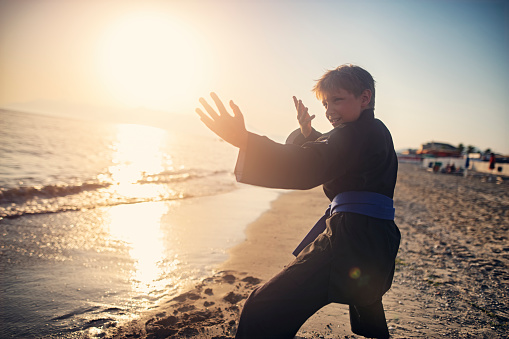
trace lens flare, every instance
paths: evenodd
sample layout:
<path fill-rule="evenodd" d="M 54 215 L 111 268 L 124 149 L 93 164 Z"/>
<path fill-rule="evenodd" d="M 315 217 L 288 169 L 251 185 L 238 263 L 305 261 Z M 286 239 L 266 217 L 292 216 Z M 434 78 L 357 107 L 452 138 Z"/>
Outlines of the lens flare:
<path fill-rule="evenodd" d="M 350 269 L 349 273 L 349 277 L 353 279 L 359 279 L 361 275 L 361 271 L 358 267 L 354 267 Z"/>

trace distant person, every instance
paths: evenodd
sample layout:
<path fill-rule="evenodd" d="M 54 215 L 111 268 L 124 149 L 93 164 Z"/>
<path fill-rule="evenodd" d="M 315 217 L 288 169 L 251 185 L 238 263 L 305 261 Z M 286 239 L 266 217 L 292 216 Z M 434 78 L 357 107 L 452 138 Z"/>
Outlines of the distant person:
<path fill-rule="evenodd" d="M 496 158 L 494 154 L 495 153 L 491 153 L 490 155 L 489 164 L 489 169 L 493 171 L 495 168 Z"/>
<path fill-rule="evenodd" d="M 454 163 L 450 164 L 448 164 L 446 168 L 446 172 L 449 174 L 454 174 L 456 172 L 456 168 Z"/>
<path fill-rule="evenodd" d="M 468 153 L 466 156 L 465 165 L 464 176 L 467 177 L 468 175 L 468 171 L 470 164 L 470 159 Z"/>
<path fill-rule="evenodd" d="M 488 179 L 489 181 L 493 181 L 494 180 L 494 176 L 493 174 L 495 167 L 496 162 L 496 158 L 493 152 L 492 154 L 491 152 L 489 162 L 489 166 L 490 174 Z"/>
<path fill-rule="evenodd" d="M 388 338 L 389 334 L 381 298 L 391 286 L 395 268 L 395 261 L 400 241 L 400 232 L 394 221 L 393 194 L 396 181 L 398 164 L 390 132 L 380 120 L 374 118 L 375 91 L 373 77 L 365 70 L 355 65 L 343 65 L 324 74 L 314 87 L 314 91 L 325 107 L 325 115 L 334 128 L 323 135 L 311 127 L 312 118 L 301 101 L 293 97 L 300 128 L 291 134 L 284 145 L 247 131 L 240 108 L 230 101 L 234 116 L 230 115 L 216 94 L 211 94 L 218 111 L 201 98 L 201 102 L 208 114 L 196 109 L 203 122 L 220 137 L 240 149 L 235 172 L 238 181 L 258 186 L 289 189 L 308 189 L 321 185 L 331 202 L 330 208 L 295 251 L 296 259 L 269 281 L 254 291 L 246 301 L 239 322 L 236 338 L 293 338 L 305 321 L 322 307 L 330 303 L 349 304 L 351 328 L 354 333 L 367 337 Z"/>

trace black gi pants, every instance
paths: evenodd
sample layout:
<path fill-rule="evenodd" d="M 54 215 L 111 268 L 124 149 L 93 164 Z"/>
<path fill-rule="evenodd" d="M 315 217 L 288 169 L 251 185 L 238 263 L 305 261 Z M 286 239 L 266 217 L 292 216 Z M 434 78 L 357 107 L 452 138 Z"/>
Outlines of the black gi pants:
<path fill-rule="evenodd" d="M 383 295 L 390 287 L 393 278 L 395 261 L 400 240 L 400 233 L 393 221 L 382 220 L 352 213 L 337 213 L 327 220 L 327 229 L 314 242 L 304 249 L 294 261 L 264 285 L 253 291 L 244 306 L 239 323 L 236 338 L 293 338 L 305 321 L 322 307 L 332 302 L 349 304 L 351 328 L 354 333 L 373 338 L 388 338 L 389 334 L 381 300 Z"/>

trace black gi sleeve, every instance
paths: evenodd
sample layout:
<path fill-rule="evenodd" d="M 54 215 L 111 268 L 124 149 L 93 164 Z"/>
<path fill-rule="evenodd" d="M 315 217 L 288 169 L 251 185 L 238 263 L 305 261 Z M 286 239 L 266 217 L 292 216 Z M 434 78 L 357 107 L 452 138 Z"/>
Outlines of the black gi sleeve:
<path fill-rule="evenodd" d="M 353 151 L 352 147 L 355 145 L 346 128 L 340 133 L 333 132 L 326 138 L 322 138 L 313 142 L 306 142 L 301 146 L 293 144 L 279 144 L 265 137 L 249 132 L 247 146 L 243 151 L 242 168 L 242 175 L 238 180 L 243 183 L 264 187 L 290 189 L 309 189 L 320 185 L 336 177 L 341 176 L 343 172 L 347 170 L 347 160 Z M 236 166 L 239 167 L 239 161 Z"/>

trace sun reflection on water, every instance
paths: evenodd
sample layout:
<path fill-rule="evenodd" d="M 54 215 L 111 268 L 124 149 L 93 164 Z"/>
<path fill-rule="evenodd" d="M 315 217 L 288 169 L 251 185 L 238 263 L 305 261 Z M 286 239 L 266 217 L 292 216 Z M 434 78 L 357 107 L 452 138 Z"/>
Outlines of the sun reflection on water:
<path fill-rule="evenodd" d="M 111 236 L 117 239 L 124 241 L 129 249 L 129 254 L 134 262 L 134 269 L 130 278 L 136 290 L 142 293 L 149 293 L 158 287 L 159 282 L 164 270 L 162 266 L 164 260 L 165 248 L 161 226 L 161 219 L 168 211 L 168 204 L 164 202 L 153 202 L 130 205 L 125 205 L 117 206 L 109 211 L 110 221 L 109 225 Z"/>
<path fill-rule="evenodd" d="M 114 185 L 113 188 L 117 194 L 127 197 L 148 198 L 155 198 L 164 194 L 160 185 L 148 184 L 139 185 L 139 182 L 143 180 L 148 176 L 158 174 L 165 171 L 173 169 L 172 164 L 172 159 L 163 149 L 168 137 L 168 133 L 164 130 L 154 127 L 131 124 L 122 124 L 117 126 L 117 141 L 111 146 L 114 151 L 112 160 L 114 165 L 109 168 L 109 172 Z"/>
<path fill-rule="evenodd" d="M 112 146 L 113 151 L 112 166 L 108 169 L 112 183 L 111 189 L 118 195 L 128 198 L 148 200 L 153 202 L 115 206 L 109 210 L 110 221 L 109 225 L 111 237 L 124 241 L 134 262 L 134 268 L 129 278 L 135 290 L 142 294 L 149 294 L 160 288 L 159 284 L 169 284 L 163 278 L 165 272 L 172 263 L 165 258 L 165 245 L 163 241 L 163 233 L 161 229 L 161 219 L 168 211 L 169 203 L 153 201 L 167 193 L 168 188 L 161 185 L 144 183 L 146 178 L 172 169 L 172 160 L 164 150 L 165 144 L 168 140 L 169 134 L 164 130 L 153 127 L 130 124 L 117 125 L 116 141 Z"/>

